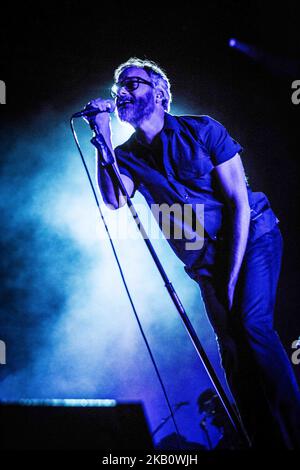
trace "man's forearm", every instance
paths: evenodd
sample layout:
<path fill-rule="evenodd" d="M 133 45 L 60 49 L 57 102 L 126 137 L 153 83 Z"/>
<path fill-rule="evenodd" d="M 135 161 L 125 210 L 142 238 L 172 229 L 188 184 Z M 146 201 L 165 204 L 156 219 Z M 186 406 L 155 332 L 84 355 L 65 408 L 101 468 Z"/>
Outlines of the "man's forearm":
<path fill-rule="evenodd" d="M 122 198 L 121 194 L 116 182 L 114 182 L 113 177 L 113 169 L 109 166 L 105 168 L 101 164 L 101 157 L 97 150 L 96 157 L 97 160 L 96 163 L 97 181 L 103 200 L 105 204 L 109 204 L 113 208 L 119 208 L 120 197 L 122 201 Z M 118 172 L 120 171 L 117 164 L 115 160 L 114 165 Z"/>
<path fill-rule="evenodd" d="M 230 213 L 229 227 L 230 231 L 228 235 L 229 240 L 229 254 L 227 280 L 228 284 L 227 287 L 228 307 L 231 309 L 233 302 L 235 286 L 237 282 L 239 274 L 246 248 L 249 233 L 250 215 L 250 211 L 247 187 L 245 181 L 245 175 L 240 156 L 238 152 L 234 157 L 215 167 L 218 182 L 223 193 Z"/>
<path fill-rule="evenodd" d="M 250 219 L 250 209 L 248 205 L 237 206 L 231 207 L 231 221 L 232 227 L 231 234 L 229 258 L 229 284 L 236 284 L 242 263 L 246 248 L 249 233 Z"/>
<path fill-rule="evenodd" d="M 102 135 L 107 146 L 110 152 L 114 159 L 114 163 L 105 167 L 101 164 L 103 158 L 98 149 L 96 152 L 96 168 L 97 180 L 98 186 L 102 196 L 104 203 L 108 205 L 112 209 L 117 209 L 125 204 L 125 200 L 122 194 L 117 181 L 114 175 L 114 167 L 121 178 L 127 190 L 126 183 L 124 182 L 124 178 L 120 173 L 113 147 L 111 139 L 110 129 L 109 128 L 103 131 Z"/>
<path fill-rule="evenodd" d="M 112 112 L 112 104 L 110 100 L 105 100 L 101 98 L 97 98 L 96 100 L 93 100 L 88 104 L 99 110 L 94 118 L 90 119 L 89 122 L 91 127 L 98 136 L 95 135 L 91 141 L 95 146 L 97 150 L 96 155 L 96 180 L 104 202 L 107 205 L 112 209 L 116 209 L 122 206 L 127 202 L 119 186 L 114 170 L 119 174 L 127 194 L 130 198 L 134 192 L 134 182 L 129 176 L 121 174 L 120 173 L 113 147 L 112 141 L 111 122 L 109 112 Z M 113 158 L 114 162 L 112 165 L 109 156 L 105 154 L 105 145 L 103 148 L 103 139 Z M 103 150 L 103 156 L 100 152 L 99 149 Z M 105 166 L 102 165 L 102 160 L 104 160 Z"/>

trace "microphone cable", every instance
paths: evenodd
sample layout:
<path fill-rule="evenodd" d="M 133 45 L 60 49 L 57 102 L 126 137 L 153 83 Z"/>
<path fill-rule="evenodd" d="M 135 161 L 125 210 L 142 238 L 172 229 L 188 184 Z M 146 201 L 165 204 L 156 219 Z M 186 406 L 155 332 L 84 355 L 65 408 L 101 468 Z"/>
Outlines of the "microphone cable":
<path fill-rule="evenodd" d="M 145 334 L 136 309 L 129 290 L 126 282 L 122 268 L 117 255 L 116 250 L 103 214 L 95 188 L 88 168 L 77 137 L 73 122 L 74 116 L 70 117 L 70 125 L 72 134 L 88 179 L 99 213 L 104 226 L 111 245 L 114 256 L 118 266 L 121 277 L 123 283 L 136 320 L 141 334 L 145 344 L 153 366 L 155 370 L 158 379 L 170 413 L 176 431 L 177 443 L 180 450 L 181 447 L 180 434 L 178 428 L 171 405 L 169 400 L 168 395 L 161 376 L 153 354 L 148 341 Z"/>

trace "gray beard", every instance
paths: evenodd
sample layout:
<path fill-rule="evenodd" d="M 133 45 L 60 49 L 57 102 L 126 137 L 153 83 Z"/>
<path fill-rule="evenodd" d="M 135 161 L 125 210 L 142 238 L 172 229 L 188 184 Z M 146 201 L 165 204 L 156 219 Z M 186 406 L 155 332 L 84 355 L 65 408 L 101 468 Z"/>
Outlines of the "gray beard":
<path fill-rule="evenodd" d="M 130 107 L 119 110 L 118 111 L 119 120 L 130 123 L 134 128 L 140 127 L 141 124 L 153 114 L 155 108 L 155 104 L 153 95 L 152 91 L 148 91 L 143 97 L 137 98 L 133 104 Z"/>

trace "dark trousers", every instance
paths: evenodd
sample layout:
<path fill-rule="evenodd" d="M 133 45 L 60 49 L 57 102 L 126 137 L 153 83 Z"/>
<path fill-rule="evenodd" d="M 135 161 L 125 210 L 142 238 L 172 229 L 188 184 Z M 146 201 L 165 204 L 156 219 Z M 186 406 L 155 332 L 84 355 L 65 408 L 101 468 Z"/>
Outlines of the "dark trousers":
<path fill-rule="evenodd" d="M 300 394 L 290 361 L 273 326 L 273 318 L 277 286 L 280 270 L 283 244 L 280 229 L 276 226 L 273 230 L 253 241 L 249 238 L 235 293 L 233 307 L 230 313 L 226 307 L 225 296 L 226 285 L 225 281 L 226 257 L 229 253 L 225 246 L 221 249 L 217 242 L 209 242 L 204 251 L 200 269 L 192 277 L 199 283 L 207 314 L 216 334 L 222 363 L 229 386 L 235 399 L 244 424 L 255 448 L 300 448 Z"/>

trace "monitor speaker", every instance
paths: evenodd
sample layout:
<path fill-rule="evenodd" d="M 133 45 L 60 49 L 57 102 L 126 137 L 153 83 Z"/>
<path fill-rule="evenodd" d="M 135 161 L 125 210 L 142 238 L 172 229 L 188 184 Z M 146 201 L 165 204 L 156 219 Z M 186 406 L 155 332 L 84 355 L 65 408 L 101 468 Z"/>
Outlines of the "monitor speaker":
<path fill-rule="evenodd" d="M 4 450 L 101 450 L 119 449 L 142 450 L 153 449 L 152 441 L 142 404 L 138 403 L 118 403 L 113 400 L 75 400 L 21 400 L 17 402 L 10 402 L 4 401 L 0 402 L 0 420 L 1 426 L 0 447 Z"/>

